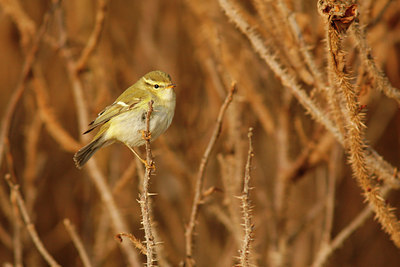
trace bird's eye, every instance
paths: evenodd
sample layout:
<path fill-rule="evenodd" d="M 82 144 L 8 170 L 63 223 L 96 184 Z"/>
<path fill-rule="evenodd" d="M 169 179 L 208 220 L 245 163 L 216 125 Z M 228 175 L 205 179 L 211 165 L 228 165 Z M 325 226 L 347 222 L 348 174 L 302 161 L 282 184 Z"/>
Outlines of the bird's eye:
<path fill-rule="evenodd" d="M 160 86 L 157 84 L 155 84 L 154 87 L 156 89 L 158 89 Z"/>

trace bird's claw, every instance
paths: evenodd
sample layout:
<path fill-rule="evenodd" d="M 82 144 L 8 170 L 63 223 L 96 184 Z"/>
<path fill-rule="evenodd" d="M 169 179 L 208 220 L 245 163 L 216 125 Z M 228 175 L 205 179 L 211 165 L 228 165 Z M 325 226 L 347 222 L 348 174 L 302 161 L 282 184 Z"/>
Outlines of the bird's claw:
<path fill-rule="evenodd" d="M 142 139 L 146 140 L 150 140 L 151 138 L 151 132 L 148 132 L 145 130 L 140 131 L 142 132 Z"/>

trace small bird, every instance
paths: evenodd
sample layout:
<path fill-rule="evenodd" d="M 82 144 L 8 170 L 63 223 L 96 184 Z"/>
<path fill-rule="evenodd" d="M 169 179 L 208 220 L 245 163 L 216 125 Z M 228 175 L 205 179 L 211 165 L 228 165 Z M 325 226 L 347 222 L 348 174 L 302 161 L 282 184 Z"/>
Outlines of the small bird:
<path fill-rule="evenodd" d="M 124 144 L 143 162 L 144 162 L 133 148 L 141 146 L 145 143 L 143 133 L 146 128 L 146 118 L 149 107 L 149 102 L 153 100 L 153 111 L 150 117 L 150 126 L 151 142 L 167 130 L 171 123 L 174 115 L 176 100 L 176 96 L 174 90 L 175 86 L 171 81 L 171 77 L 167 73 L 160 71 L 151 71 L 143 76 L 134 84 L 127 89 L 111 104 L 98 114 L 97 118 L 89 124 L 89 129 L 82 134 L 87 134 L 100 125 L 100 129 L 91 142 L 79 150 L 73 157 L 76 167 L 80 169 L 93 155 L 99 149 L 118 141 Z"/>

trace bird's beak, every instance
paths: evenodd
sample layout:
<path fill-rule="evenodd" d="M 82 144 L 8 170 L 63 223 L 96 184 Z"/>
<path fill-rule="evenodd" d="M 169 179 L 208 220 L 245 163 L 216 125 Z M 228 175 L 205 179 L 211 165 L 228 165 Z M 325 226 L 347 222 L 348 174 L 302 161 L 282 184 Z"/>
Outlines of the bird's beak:
<path fill-rule="evenodd" d="M 177 86 L 175 84 L 171 84 L 166 87 L 167 88 L 175 88 Z"/>

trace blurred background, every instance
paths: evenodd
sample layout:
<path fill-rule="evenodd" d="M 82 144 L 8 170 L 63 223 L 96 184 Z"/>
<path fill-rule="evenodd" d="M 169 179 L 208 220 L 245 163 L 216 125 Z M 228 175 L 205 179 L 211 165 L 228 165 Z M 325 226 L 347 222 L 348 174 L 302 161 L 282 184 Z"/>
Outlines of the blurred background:
<path fill-rule="evenodd" d="M 4 177 L 10 173 L 12 181 L 18 185 L 31 221 L 48 251 L 61 266 L 83 266 L 82 261 L 64 225 L 64 219 L 68 219 L 75 227 L 93 266 L 124 266 L 135 262 L 126 254 L 134 250 L 141 264 L 146 259 L 137 249 L 127 248 L 129 241 L 124 239 L 122 246 L 114 237 L 121 232 L 129 232 L 143 242 L 144 236 L 138 199 L 144 170 L 124 145 L 116 144 L 98 151 L 94 157 L 95 167 L 76 168 L 72 159 L 74 153 L 90 140 L 81 134 L 90 120 L 136 80 L 149 71 L 158 69 L 169 73 L 176 85 L 177 103 L 174 120 L 167 132 L 152 144 L 157 172 L 151 178 L 150 191 L 158 194 L 152 198 L 153 214 L 158 241 L 162 242 L 158 251 L 160 266 L 177 266 L 185 260 L 185 227 L 189 219 L 200 161 L 212 134 L 220 108 L 232 84 L 236 81 L 237 91 L 223 119 L 222 132 L 210 156 L 205 175 L 204 191 L 212 192 L 204 196 L 195 230 L 193 256 L 198 266 L 232 266 L 236 264 L 243 235 L 240 200 L 235 197 L 241 195 L 248 147 L 247 128 L 254 127 L 254 155 L 250 184 L 252 188 L 250 194 L 254 227 L 250 262 L 258 266 L 312 266 L 324 246 L 361 214 L 367 205 L 347 163 L 346 156 L 341 146 L 323 126 L 314 121 L 254 50 L 247 38 L 230 22 L 217 1 L 152 0 L 142 1 L 46 1 L 0 0 L 0 113 L 5 134 L 1 152 L 0 211 L 0 262 L 4 265 L 46 266 L 45 262 L 34 245 Z M 366 105 L 367 142 L 394 167 L 400 166 L 400 115 L 397 103 L 376 90 L 361 64 L 354 40 L 346 39 L 347 63 L 359 91 L 361 102 Z M 311 94 L 314 87 L 313 76 L 305 67 L 298 47 L 288 31 L 285 19 L 274 1 L 254 0 L 250 1 L 231 1 L 262 38 L 285 69 L 296 77 L 304 90 Z M 376 63 L 387 75 L 393 86 L 400 88 L 400 0 L 384 0 L 380 1 L 362 1 L 358 7 Z M 330 256 L 325 266 L 399 266 L 400 252 L 371 214 Z M 318 14 L 316 1 L 307 0 L 299 1 L 282 1 L 293 15 L 318 68 L 325 76 L 327 59 L 324 21 Z M 394 189 L 386 199 L 393 207 L 399 207 L 400 193 Z M 124 228 L 115 227 L 113 211 L 117 209 Z M 104 189 L 113 197 L 115 206 L 104 203 Z M 325 101 L 317 94 L 312 100 L 324 109 Z M 106 190 L 100 186 L 94 177 L 105 179 Z"/>

